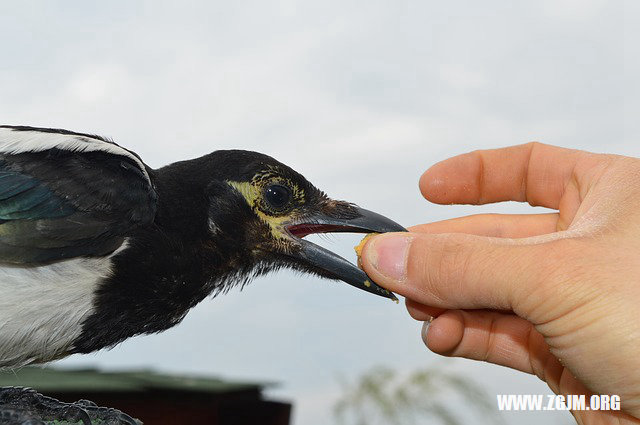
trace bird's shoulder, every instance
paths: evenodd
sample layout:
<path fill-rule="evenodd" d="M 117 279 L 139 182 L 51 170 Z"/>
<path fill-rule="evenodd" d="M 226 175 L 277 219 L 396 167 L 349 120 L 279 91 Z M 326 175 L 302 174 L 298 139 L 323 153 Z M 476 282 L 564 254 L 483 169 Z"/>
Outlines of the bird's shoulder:
<path fill-rule="evenodd" d="M 0 262 L 24 264 L 48 262 L 74 257 L 104 255 L 118 248 L 131 230 L 152 222 L 156 211 L 157 197 L 150 170 L 136 154 L 103 137 L 64 130 L 18 126 L 0 126 Z"/>

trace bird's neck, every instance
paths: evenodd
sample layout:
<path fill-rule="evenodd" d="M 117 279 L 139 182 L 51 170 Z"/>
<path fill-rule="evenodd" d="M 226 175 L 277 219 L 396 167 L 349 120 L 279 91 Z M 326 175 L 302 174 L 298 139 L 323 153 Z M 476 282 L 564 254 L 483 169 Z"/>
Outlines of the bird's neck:
<path fill-rule="evenodd" d="M 83 323 L 84 334 L 75 342 L 75 352 L 89 352 L 114 345 L 135 334 L 159 332 L 180 322 L 191 308 L 210 294 L 224 290 L 245 266 L 240 253 L 233 252 L 232 246 L 224 247 L 213 239 L 207 226 L 207 203 L 205 193 L 206 187 L 178 170 L 156 170 L 153 176 L 159 200 L 156 219 L 152 224 L 133 233 L 127 240 L 128 247 L 112 257 L 112 275 L 103 282 L 95 298 L 93 314 Z"/>

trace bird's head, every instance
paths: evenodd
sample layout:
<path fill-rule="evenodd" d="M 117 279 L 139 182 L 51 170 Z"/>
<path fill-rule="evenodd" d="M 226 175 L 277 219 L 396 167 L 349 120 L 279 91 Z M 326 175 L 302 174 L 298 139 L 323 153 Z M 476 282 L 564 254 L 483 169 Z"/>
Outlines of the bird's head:
<path fill-rule="evenodd" d="M 213 249 L 225 250 L 233 246 L 239 257 L 228 269 L 234 269 L 251 267 L 255 273 L 261 273 L 277 268 L 284 267 L 343 281 L 366 291 L 389 298 L 396 299 L 393 294 L 370 281 L 365 273 L 348 261 L 327 249 L 303 239 L 307 235 L 317 233 L 342 232 L 369 233 L 373 232 L 406 231 L 403 227 L 387 218 L 344 201 L 333 200 L 296 171 L 268 156 L 254 152 L 233 150 L 215 152 L 205 157 L 210 172 L 206 189 L 208 205 L 206 230 Z"/>

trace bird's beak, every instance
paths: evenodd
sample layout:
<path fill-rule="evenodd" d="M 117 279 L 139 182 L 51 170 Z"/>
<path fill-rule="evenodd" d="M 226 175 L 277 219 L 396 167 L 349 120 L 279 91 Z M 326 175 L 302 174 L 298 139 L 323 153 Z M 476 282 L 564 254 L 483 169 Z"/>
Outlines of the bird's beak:
<path fill-rule="evenodd" d="M 321 212 L 305 217 L 304 222 L 291 223 L 286 226 L 287 231 L 296 241 L 300 248 L 289 255 L 303 261 L 312 267 L 320 269 L 330 277 L 341 280 L 365 291 L 398 301 L 394 294 L 371 281 L 365 273 L 349 261 L 326 249 L 301 238 L 313 233 L 324 233 L 341 232 L 364 233 L 400 232 L 407 231 L 404 227 L 381 215 L 368 210 L 352 206 L 353 211 L 348 218 L 336 218 Z"/>

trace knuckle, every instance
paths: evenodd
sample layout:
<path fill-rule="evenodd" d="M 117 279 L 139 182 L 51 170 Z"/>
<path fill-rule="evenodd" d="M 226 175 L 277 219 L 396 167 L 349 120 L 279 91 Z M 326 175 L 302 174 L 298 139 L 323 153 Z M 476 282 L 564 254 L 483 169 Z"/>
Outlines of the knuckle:
<path fill-rule="evenodd" d="M 517 301 L 514 310 L 528 316 L 549 316 L 554 314 L 562 306 L 566 306 L 575 301 L 578 293 L 585 295 L 592 292 L 584 286 L 590 272 L 584 265 L 583 258 L 588 250 L 581 241 L 573 239 L 561 239 L 543 244 L 533 251 L 537 261 L 527 262 L 532 266 L 522 270 L 522 272 L 528 274 L 529 285 L 516 286 L 513 299 Z"/>

